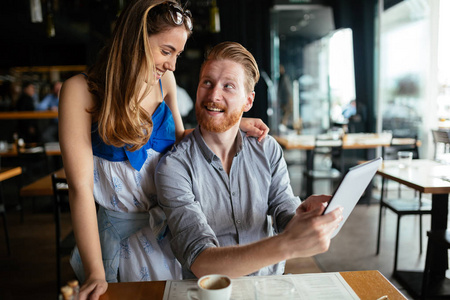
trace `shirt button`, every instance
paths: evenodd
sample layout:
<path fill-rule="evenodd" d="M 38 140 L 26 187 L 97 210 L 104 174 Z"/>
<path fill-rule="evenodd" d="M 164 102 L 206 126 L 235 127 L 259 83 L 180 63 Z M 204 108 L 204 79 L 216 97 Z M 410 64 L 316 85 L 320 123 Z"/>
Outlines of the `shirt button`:
<path fill-rule="evenodd" d="M 232 192 L 232 196 L 235 196 L 235 192 Z"/>
<path fill-rule="evenodd" d="M 239 224 L 241 223 L 241 220 L 237 220 L 236 223 Z"/>
<path fill-rule="evenodd" d="M 222 167 L 218 167 L 220 168 L 218 169 L 222 171 L 224 169 Z"/>

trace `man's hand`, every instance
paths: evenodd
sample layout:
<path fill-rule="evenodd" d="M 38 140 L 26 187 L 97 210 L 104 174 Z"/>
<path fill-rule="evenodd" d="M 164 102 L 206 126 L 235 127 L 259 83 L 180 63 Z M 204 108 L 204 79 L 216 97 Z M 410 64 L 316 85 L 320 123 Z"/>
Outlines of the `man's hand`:
<path fill-rule="evenodd" d="M 281 235 L 290 252 L 289 257 L 307 257 L 322 253 L 328 250 L 330 243 L 331 235 L 337 228 L 342 219 L 342 208 L 338 208 L 325 215 L 322 214 L 331 196 L 324 195 L 316 196 L 314 195 L 305 200 L 297 209 L 295 215 L 288 224 Z"/>
<path fill-rule="evenodd" d="M 316 209 L 322 209 L 319 214 L 322 214 L 324 210 L 328 205 L 328 203 L 331 199 L 331 195 L 312 195 L 302 202 L 300 206 L 296 210 L 300 212 L 305 212 L 310 211 Z"/>

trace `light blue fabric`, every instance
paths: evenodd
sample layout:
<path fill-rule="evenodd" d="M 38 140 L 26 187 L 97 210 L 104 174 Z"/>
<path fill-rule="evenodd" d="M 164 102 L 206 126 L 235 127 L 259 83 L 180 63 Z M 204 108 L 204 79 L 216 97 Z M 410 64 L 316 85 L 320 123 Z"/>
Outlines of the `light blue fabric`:
<path fill-rule="evenodd" d="M 52 93 L 44 97 L 43 100 L 36 105 L 36 110 L 42 111 L 49 110 L 53 107 L 58 107 L 59 101 L 59 100 L 58 96 Z"/>
<path fill-rule="evenodd" d="M 260 143 L 255 137 L 248 137 L 241 131 L 236 135 L 236 154 L 233 159 L 229 173 L 223 168 L 221 159 L 207 146 L 198 127 L 187 136 L 161 159 L 156 169 L 155 180 L 159 203 L 165 212 L 172 237 L 170 241 L 173 252 L 183 267 L 183 278 L 196 278 L 191 270 L 191 266 L 199 254 L 207 248 L 232 246 L 249 244 L 282 232 L 295 213 L 296 208 L 300 205 L 300 199 L 293 194 L 286 163 L 283 157 L 282 149 L 273 137 L 268 136 Z M 251 274 L 260 276 L 282 274 L 284 270 L 284 261 L 261 269 Z"/>
<path fill-rule="evenodd" d="M 118 282 L 119 253 L 120 249 L 120 241 L 127 238 L 139 230 L 146 226 L 149 226 L 149 215 L 147 212 L 137 213 L 127 213 L 110 211 L 100 206 L 98 213 L 98 224 L 102 254 L 103 262 L 105 270 L 106 280 L 108 282 Z M 70 260 L 73 269 L 78 278 L 82 283 L 85 280 L 84 271 L 79 252 L 77 246 Z"/>

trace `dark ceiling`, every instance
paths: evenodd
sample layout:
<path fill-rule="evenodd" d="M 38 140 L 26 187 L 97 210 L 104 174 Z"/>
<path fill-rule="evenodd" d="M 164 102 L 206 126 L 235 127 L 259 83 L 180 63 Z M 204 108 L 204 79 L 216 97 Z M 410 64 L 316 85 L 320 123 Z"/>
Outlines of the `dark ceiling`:
<path fill-rule="evenodd" d="M 32 22 L 30 4 L 30 0 L 6 0 L 0 11 L 0 40 L 2 44 L 0 48 L 0 68 L 37 65 L 86 64 L 89 53 L 89 45 L 93 42 L 101 43 L 105 35 L 101 32 L 103 27 L 107 26 L 106 31 L 109 31 L 109 19 L 113 18 L 116 11 L 113 5 L 117 1 L 97 1 L 79 0 L 67 1 L 41 0 L 42 22 Z M 50 14 L 55 28 L 55 37 L 48 36 L 48 27 Z"/>
<path fill-rule="evenodd" d="M 278 14 L 279 32 L 280 36 L 284 35 L 292 37 L 297 37 L 308 40 L 314 40 L 322 37 L 326 35 L 331 31 L 335 29 L 335 25 L 333 16 L 333 12 L 331 8 L 322 6 L 309 6 L 305 5 L 296 9 L 276 9 L 272 10 L 272 14 L 274 15 Z"/>
<path fill-rule="evenodd" d="M 109 35 L 111 24 L 119 10 L 118 5 L 120 1 L 102 0 L 76 0 L 66 1 L 40 0 L 44 22 L 38 23 L 31 23 L 30 0 L 5 0 L 5 4 L 0 12 L 0 25 L 3 30 L 0 33 L 1 46 L 0 51 L 0 68 L 35 65 L 86 64 L 95 59 L 96 54 Z M 280 35 L 293 36 L 308 40 L 318 39 L 334 29 L 333 11 L 320 5 L 300 5 L 282 6 L 275 5 L 271 12 L 278 11 Z M 202 15 L 199 10 L 211 4 L 206 0 L 190 0 L 189 7 L 195 15 Z M 47 15 L 52 12 L 56 35 L 52 37 L 47 37 Z"/>

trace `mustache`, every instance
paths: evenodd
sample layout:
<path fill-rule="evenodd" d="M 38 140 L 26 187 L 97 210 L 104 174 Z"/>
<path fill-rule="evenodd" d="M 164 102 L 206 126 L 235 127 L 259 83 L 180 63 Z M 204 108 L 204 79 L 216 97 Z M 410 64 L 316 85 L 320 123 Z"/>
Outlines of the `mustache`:
<path fill-rule="evenodd" d="M 226 110 L 226 106 L 225 106 L 222 104 L 215 102 L 207 101 L 203 101 L 201 104 L 201 106 L 206 107 L 208 109 L 215 109 Z"/>

